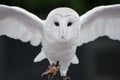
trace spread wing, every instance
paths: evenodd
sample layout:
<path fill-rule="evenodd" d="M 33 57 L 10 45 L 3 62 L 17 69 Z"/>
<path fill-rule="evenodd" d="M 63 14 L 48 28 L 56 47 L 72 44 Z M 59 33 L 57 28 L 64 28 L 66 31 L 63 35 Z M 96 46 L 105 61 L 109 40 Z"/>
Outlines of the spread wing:
<path fill-rule="evenodd" d="M 18 39 L 24 42 L 26 42 L 30 41 L 31 44 L 35 46 L 39 45 L 41 41 L 43 30 L 42 31 L 43 26 L 41 25 L 43 25 L 43 21 L 33 14 L 21 8 L 17 7 L 12 7 L 4 5 L 0 5 L 0 36 L 3 35 L 5 35 L 11 38 Z"/>
<path fill-rule="evenodd" d="M 80 43 L 86 43 L 94 40 L 99 37 L 106 36 L 107 36 L 112 39 L 116 40 L 120 40 L 120 4 L 115 4 L 117 5 L 101 6 L 97 7 L 89 11 L 80 17 L 80 22 L 81 26 L 80 33 Z"/>

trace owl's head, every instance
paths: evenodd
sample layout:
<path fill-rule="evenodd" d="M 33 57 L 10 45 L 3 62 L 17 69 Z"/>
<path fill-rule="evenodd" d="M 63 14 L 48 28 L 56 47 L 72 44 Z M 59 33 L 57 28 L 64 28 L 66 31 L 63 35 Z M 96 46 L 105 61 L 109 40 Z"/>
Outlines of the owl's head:
<path fill-rule="evenodd" d="M 68 41 L 76 39 L 78 37 L 80 29 L 80 19 L 78 14 L 74 10 L 69 8 L 64 7 L 62 8 L 58 8 L 51 11 L 48 16 L 46 20 L 45 21 L 45 26 L 44 24 L 45 29 L 44 29 L 46 33 L 44 34 L 47 35 L 49 37 L 56 39 L 54 40 L 63 41 Z"/>

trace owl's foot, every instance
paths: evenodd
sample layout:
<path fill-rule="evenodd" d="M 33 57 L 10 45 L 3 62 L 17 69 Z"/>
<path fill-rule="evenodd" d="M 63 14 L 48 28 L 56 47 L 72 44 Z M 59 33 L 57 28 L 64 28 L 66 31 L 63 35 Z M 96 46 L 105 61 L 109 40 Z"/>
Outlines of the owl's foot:
<path fill-rule="evenodd" d="M 55 65 L 57 64 L 53 64 L 49 66 L 48 65 L 48 70 L 43 73 L 42 76 L 52 74 L 54 77 L 59 70 L 59 67 L 57 66 Z"/>
<path fill-rule="evenodd" d="M 70 80 L 72 79 L 68 76 L 62 76 L 62 80 Z"/>
<path fill-rule="evenodd" d="M 59 72 L 59 62 L 58 60 L 56 64 L 53 63 L 52 65 L 48 66 L 47 72 L 46 70 L 42 75 L 43 77 L 44 75 L 51 76 L 49 75 L 54 76 L 58 73 L 56 72 Z"/>

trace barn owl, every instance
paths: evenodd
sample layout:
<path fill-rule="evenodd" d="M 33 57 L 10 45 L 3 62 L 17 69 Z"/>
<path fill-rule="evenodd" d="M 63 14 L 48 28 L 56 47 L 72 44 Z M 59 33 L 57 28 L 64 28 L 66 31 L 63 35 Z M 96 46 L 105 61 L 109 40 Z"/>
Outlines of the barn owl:
<path fill-rule="evenodd" d="M 102 6 L 96 7 L 91 10 L 80 16 L 78 14 L 76 11 L 70 8 L 64 7 L 57 8 L 53 10 L 50 12 L 45 20 L 43 20 L 39 18 L 35 15 L 19 7 L 3 5 L 0 5 L 0 36 L 5 35 L 11 38 L 18 39 L 24 42 L 30 42 L 30 44 L 34 46 L 42 45 L 41 51 L 34 60 L 34 62 L 38 62 L 43 60 L 43 59 L 47 58 L 50 64 L 55 63 L 58 61 L 60 62 L 60 72 L 62 76 L 66 76 L 68 69 L 71 63 L 76 64 L 80 63 L 75 53 L 77 47 L 83 45 L 81 44 L 87 43 L 91 41 L 94 41 L 96 38 L 104 36 L 108 36 L 111 39 L 116 40 L 120 40 L 120 4 L 114 4 L 116 5 L 112 5 Z"/>

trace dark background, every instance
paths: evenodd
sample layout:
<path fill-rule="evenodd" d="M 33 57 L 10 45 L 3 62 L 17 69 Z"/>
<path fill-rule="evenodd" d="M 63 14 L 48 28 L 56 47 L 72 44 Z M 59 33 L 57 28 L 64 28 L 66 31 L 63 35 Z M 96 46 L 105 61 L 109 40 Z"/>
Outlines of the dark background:
<path fill-rule="evenodd" d="M 109 38 L 105 37 L 101 38 L 99 38 L 96 40 L 87 44 L 85 44 L 78 48 L 76 53 L 79 59 L 80 63 L 81 64 L 75 65 L 71 65 L 69 71 L 68 70 L 68 75 L 71 76 L 72 80 L 120 80 L 120 42 L 111 40 Z M 41 74 L 42 74 L 47 67 L 48 65 L 48 61 L 46 60 L 41 61 L 43 62 L 37 63 L 33 63 L 33 60 L 36 56 L 41 50 L 41 45 L 37 47 L 34 47 L 29 44 L 29 41 L 28 43 L 24 43 L 18 40 L 11 39 L 5 36 L 1 36 L 3 37 L 0 37 L 0 80 L 42 80 Z M 35 14 L 41 18 L 41 19 L 45 19 L 50 11 L 55 8 L 64 6 L 72 8 L 78 12 L 80 16 L 81 15 L 83 14 L 87 11 L 95 7 L 95 6 L 106 5 L 115 4 L 119 4 L 120 2 L 120 0 L 0 0 L 0 4 L 4 4 L 12 6 L 18 6 L 23 8 Z"/>

